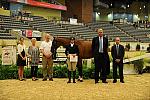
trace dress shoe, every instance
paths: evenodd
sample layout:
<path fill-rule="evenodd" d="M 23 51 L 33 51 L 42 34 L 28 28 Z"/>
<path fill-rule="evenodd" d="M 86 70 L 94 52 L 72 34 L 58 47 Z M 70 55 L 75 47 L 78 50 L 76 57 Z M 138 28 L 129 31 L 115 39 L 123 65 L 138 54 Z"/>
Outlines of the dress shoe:
<path fill-rule="evenodd" d="M 95 84 L 100 83 L 97 81 L 95 81 Z"/>
<path fill-rule="evenodd" d="M 44 78 L 42 81 L 46 81 L 48 80 Z"/>
<path fill-rule="evenodd" d="M 122 83 L 125 83 L 124 80 L 119 81 Z"/>
<path fill-rule="evenodd" d="M 70 79 L 67 83 L 71 83 Z"/>
<path fill-rule="evenodd" d="M 106 81 L 102 81 L 102 83 L 109 83 Z"/>
<path fill-rule="evenodd" d="M 81 79 L 76 80 L 82 82 L 84 81 Z"/>
<path fill-rule="evenodd" d="M 113 83 L 116 83 L 117 81 L 118 80 L 113 80 Z"/>
<path fill-rule="evenodd" d="M 53 81 L 53 78 L 49 78 L 49 81 Z"/>
<path fill-rule="evenodd" d="M 80 80 L 80 82 L 83 82 L 83 80 Z"/>
<path fill-rule="evenodd" d="M 36 79 L 32 79 L 32 81 L 36 81 Z"/>

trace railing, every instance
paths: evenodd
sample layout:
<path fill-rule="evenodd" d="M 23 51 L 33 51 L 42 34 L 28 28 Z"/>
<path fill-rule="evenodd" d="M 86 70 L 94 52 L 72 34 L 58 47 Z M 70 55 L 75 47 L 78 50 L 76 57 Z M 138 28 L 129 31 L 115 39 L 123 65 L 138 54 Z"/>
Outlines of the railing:
<path fill-rule="evenodd" d="M 66 63 L 66 59 L 68 58 L 65 57 L 56 57 L 56 59 L 52 61 L 55 63 L 62 63 L 60 62 Z M 27 64 L 29 67 L 30 63 L 29 65 L 30 61 L 29 57 L 27 57 L 27 58 Z M 42 57 L 41 55 L 39 65 L 42 65 Z"/>

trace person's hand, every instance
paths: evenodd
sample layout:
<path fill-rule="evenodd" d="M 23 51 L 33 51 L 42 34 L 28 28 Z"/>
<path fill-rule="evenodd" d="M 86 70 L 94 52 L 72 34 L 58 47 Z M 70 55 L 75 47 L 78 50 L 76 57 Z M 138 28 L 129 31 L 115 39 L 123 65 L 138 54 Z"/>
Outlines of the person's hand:
<path fill-rule="evenodd" d="M 71 55 L 74 57 L 77 55 L 75 54 Z"/>
<path fill-rule="evenodd" d="M 45 54 L 46 58 L 50 58 L 52 55 L 52 53 L 47 53 L 49 54 Z"/>
<path fill-rule="evenodd" d="M 120 62 L 120 59 L 118 59 L 114 60 L 118 63 Z"/>
<path fill-rule="evenodd" d="M 22 60 L 26 60 L 26 57 L 23 57 Z"/>
<path fill-rule="evenodd" d="M 70 58 L 70 54 L 68 54 L 67 57 Z"/>

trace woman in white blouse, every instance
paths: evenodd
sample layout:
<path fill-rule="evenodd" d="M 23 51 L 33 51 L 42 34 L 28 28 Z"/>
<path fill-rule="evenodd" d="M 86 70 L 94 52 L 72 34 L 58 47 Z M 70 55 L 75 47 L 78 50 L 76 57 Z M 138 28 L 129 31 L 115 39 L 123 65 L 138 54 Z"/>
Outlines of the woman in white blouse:
<path fill-rule="evenodd" d="M 20 44 L 18 44 L 17 50 L 18 48 L 18 53 L 17 66 L 19 67 L 18 70 L 19 80 L 22 81 L 26 79 L 23 78 L 24 66 L 26 66 L 26 57 L 25 48 L 24 39 L 22 36 L 20 39 Z"/>

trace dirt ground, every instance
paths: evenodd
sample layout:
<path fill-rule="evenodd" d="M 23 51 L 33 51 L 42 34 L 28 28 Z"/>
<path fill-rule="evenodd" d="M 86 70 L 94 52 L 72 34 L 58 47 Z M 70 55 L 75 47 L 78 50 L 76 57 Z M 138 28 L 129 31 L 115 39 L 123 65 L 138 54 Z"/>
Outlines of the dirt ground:
<path fill-rule="evenodd" d="M 117 83 L 112 83 L 112 79 L 106 80 L 110 83 L 106 84 L 102 83 L 94 84 L 94 80 L 92 79 L 85 80 L 82 83 L 78 82 L 75 84 L 73 83 L 67 84 L 67 79 L 61 78 L 60 79 L 56 78 L 55 77 L 53 82 L 49 81 L 42 81 L 42 79 L 41 79 L 37 81 L 31 81 L 31 79 L 27 79 L 27 81 L 20 81 L 12 79 L 13 80 L 0 80 L 0 100 L 150 100 L 150 74 L 144 74 L 142 75 L 125 75 L 125 82 L 124 84 L 119 82 L 119 79 Z"/>

